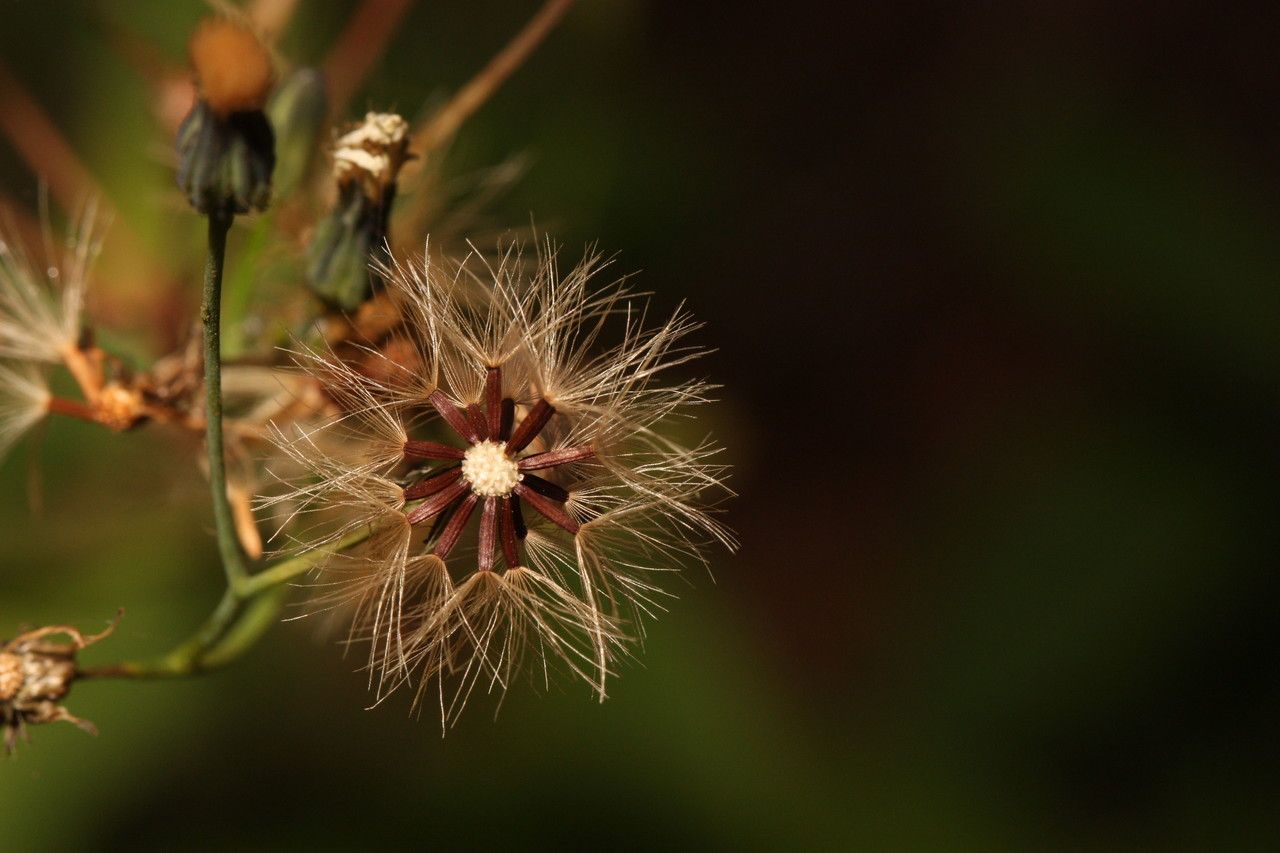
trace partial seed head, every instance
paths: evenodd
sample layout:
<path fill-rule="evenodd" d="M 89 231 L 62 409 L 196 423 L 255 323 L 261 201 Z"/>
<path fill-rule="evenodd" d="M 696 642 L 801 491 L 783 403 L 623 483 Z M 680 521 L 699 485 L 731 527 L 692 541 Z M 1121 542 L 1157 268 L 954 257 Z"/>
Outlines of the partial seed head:
<path fill-rule="evenodd" d="M 522 478 L 516 462 L 506 455 L 506 443 L 486 440 L 473 445 L 465 452 L 461 466 L 463 479 L 471 486 L 473 492 L 483 497 L 504 497 L 509 495 Z"/>
<path fill-rule="evenodd" d="M 334 209 L 316 226 L 309 249 L 308 277 L 313 292 L 328 304 L 347 312 L 355 311 L 372 297 L 381 280 L 376 270 L 389 260 L 385 254 L 390 210 L 396 191 L 396 180 L 401 167 L 408 158 L 409 124 L 398 114 L 369 112 L 362 123 L 355 125 L 336 140 L 333 155 L 333 174 L 339 191 Z"/>
<path fill-rule="evenodd" d="M 50 394 L 43 376 L 34 366 L 27 364 L 10 364 L 0 361 L 0 459 L 23 434 L 38 422 L 47 414 Z"/>

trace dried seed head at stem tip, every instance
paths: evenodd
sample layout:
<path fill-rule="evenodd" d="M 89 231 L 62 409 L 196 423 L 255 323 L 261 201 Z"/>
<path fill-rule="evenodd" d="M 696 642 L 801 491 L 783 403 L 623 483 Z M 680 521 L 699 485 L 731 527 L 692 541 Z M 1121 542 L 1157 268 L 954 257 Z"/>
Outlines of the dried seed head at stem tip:
<path fill-rule="evenodd" d="M 96 729 L 92 724 L 71 714 L 61 703 L 68 694 L 74 681 L 82 675 L 76 662 L 79 651 L 110 636 L 120 618 L 119 613 L 115 621 L 100 634 L 87 636 L 74 627 L 63 625 L 48 626 L 27 632 L 6 643 L 0 643 L 0 727 L 4 732 L 4 744 L 7 752 L 12 752 L 28 726 L 61 721 L 69 722 L 92 734 L 96 734 Z M 49 639 L 60 636 L 67 638 L 66 642 L 54 642 Z"/>
<path fill-rule="evenodd" d="M 308 251 L 308 278 L 312 291 L 328 304 L 346 311 L 354 311 L 372 297 L 380 280 L 376 273 L 376 264 L 385 260 L 384 250 L 387 240 L 389 215 L 397 190 L 396 182 L 401 168 L 408 158 L 408 123 L 398 114 L 369 112 L 362 122 L 348 129 L 335 143 L 333 154 L 333 173 L 338 192 L 334 208 L 316 225 Z"/>

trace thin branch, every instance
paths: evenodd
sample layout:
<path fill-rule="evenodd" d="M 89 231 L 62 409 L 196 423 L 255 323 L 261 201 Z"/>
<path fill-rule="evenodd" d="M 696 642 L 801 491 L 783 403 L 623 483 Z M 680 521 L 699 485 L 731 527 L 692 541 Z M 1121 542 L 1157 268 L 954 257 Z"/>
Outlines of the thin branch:
<path fill-rule="evenodd" d="M 507 453 L 512 454 L 517 453 L 525 448 L 541 431 L 555 413 L 555 408 L 544 399 L 539 399 L 529 412 L 516 428 L 507 445 Z"/>
<path fill-rule="evenodd" d="M 514 71 L 518 69 L 559 22 L 572 5 L 573 0 L 548 0 L 514 38 L 469 82 L 444 106 L 414 132 L 410 148 L 419 155 L 429 152 L 452 137 L 466 120 L 489 99 Z"/>
<path fill-rule="evenodd" d="M 562 505 L 540 494 L 523 483 L 518 483 L 514 489 L 514 494 L 526 501 L 539 513 L 568 532 L 576 535 L 580 528 L 579 523 L 569 515 Z"/>
<path fill-rule="evenodd" d="M 412 510 L 407 513 L 406 518 L 411 525 L 416 525 L 429 518 L 442 512 L 457 500 L 467 493 L 470 487 L 466 482 L 455 481 L 443 489 L 433 493 Z"/>
<path fill-rule="evenodd" d="M 47 113 L 0 58 L 0 132 L 8 139 L 34 176 L 46 182 L 59 206 L 65 211 L 74 211 L 89 198 L 97 199 L 104 220 L 114 220 L 113 239 L 119 269 L 128 270 L 131 284 L 141 281 L 150 285 L 166 279 L 165 265 L 125 222 L 115 216 L 115 210 L 103 188 Z"/>
<path fill-rule="evenodd" d="M 323 70 L 330 101 L 330 118 L 335 121 L 345 115 L 350 100 L 357 92 L 399 28 L 399 24 L 412 5 L 412 0 L 364 0 L 350 18 L 338 40 L 325 59 Z"/>
<path fill-rule="evenodd" d="M 130 661 L 84 670 L 79 678 L 170 678 L 191 676 L 229 664 L 251 649 L 275 622 L 287 591 L 287 582 L 313 569 L 334 555 L 357 545 L 369 537 L 370 532 L 367 528 L 351 534 L 330 547 L 317 549 L 281 562 L 249 578 L 237 588 L 228 587 L 215 609 L 191 637 L 160 657 L 147 661 Z"/>
<path fill-rule="evenodd" d="M 330 547 L 314 550 L 280 562 L 254 575 L 241 585 L 240 590 L 243 596 L 251 597 L 265 590 L 287 582 L 309 571 L 336 554 L 343 552 L 364 542 L 371 534 L 370 528 L 363 528 L 350 534 Z"/>
<path fill-rule="evenodd" d="M 508 569 L 515 569 L 520 563 L 516 526 L 514 514 L 514 501 L 510 496 L 500 498 L 499 517 L 500 536 L 504 558 Z"/>
<path fill-rule="evenodd" d="M 478 556 L 478 571 L 491 571 L 494 564 L 498 522 L 498 497 L 485 497 L 483 504 L 479 529 Z"/>
<path fill-rule="evenodd" d="M 519 471 L 533 471 L 567 464 L 584 460 L 596 456 L 593 447 L 586 445 L 571 447 L 536 454 L 520 459 L 518 463 Z"/>
<path fill-rule="evenodd" d="M 432 553 L 442 559 L 446 558 L 458 541 L 479 499 L 474 492 L 467 495 L 459 505 L 441 533 Z"/>
<path fill-rule="evenodd" d="M 47 409 L 49 413 L 69 417 L 94 423 L 98 422 L 96 415 L 88 405 L 80 401 L 58 397 L 51 397 L 47 403 Z"/>
<path fill-rule="evenodd" d="M 298 0 L 250 0 L 245 9 L 246 16 L 258 33 L 269 43 L 276 43 L 287 29 L 297 9 Z"/>
<path fill-rule="evenodd" d="M 0 128 L 33 173 L 46 180 L 53 195 L 64 210 L 74 210 L 87 196 L 105 197 L 96 180 L 46 113 L 0 60 Z"/>
<path fill-rule="evenodd" d="M 488 436 L 495 440 L 502 440 L 502 379 L 500 367 L 490 367 L 487 371 L 484 393 Z"/>
<path fill-rule="evenodd" d="M 460 460 L 464 458 L 464 451 L 460 448 L 432 441 L 411 439 L 405 442 L 404 455 L 406 459 L 415 460 Z"/>
<path fill-rule="evenodd" d="M 233 589 L 245 581 L 248 575 L 236 533 L 234 514 L 228 499 L 223 432 L 221 381 L 220 310 L 221 293 L 227 236 L 233 216 L 225 213 L 210 213 L 208 220 L 208 253 L 205 271 L 202 310 L 206 421 L 206 438 L 209 474 L 218 546 L 229 585 Z"/>
<path fill-rule="evenodd" d="M 470 420 L 442 391 L 436 389 L 428 397 L 428 401 L 455 432 L 459 437 L 471 443 L 479 442 L 479 436 Z"/>
<path fill-rule="evenodd" d="M 451 485 L 461 477 L 461 468 L 454 467 L 419 481 L 404 489 L 404 497 L 405 501 L 420 500 L 438 492 Z"/>
<path fill-rule="evenodd" d="M 397 216 L 402 232 L 417 240 L 426 226 L 433 201 L 432 194 L 420 190 L 429 171 L 420 165 L 431 159 L 429 155 L 448 143 L 467 119 L 476 112 L 527 59 L 559 22 L 572 5 L 573 0 L 547 0 L 542 7 L 511 40 L 482 70 L 465 85 L 440 109 L 418 126 L 411 138 L 409 148 L 419 159 L 411 162 L 404 172 L 403 184 L 413 183 L 420 189 L 408 197 Z"/>

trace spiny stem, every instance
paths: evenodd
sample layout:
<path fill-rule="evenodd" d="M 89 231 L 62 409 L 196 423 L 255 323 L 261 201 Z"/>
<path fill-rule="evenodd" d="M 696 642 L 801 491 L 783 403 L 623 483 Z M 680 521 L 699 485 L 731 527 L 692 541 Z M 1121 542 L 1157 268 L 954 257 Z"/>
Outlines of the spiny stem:
<path fill-rule="evenodd" d="M 243 583 L 248 574 L 236 535 L 233 515 L 227 492 L 222 413 L 220 328 L 221 294 L 227 235 L 234 216 L 225 212 L 212 212 L 208 218 L 208 255 L 205 269 L 202 310 L 204 371 L 206 398 L 206 438 L 209 473 L 218 546 L 228 583 L 233 590 Z"/>

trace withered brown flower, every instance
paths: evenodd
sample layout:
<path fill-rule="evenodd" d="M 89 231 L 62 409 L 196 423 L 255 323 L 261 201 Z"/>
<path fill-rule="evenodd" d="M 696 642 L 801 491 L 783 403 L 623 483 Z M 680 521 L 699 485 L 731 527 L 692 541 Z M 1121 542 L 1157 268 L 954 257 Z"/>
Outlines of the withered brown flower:
<path fill-rule="evenodd" d="M 114 622 L 101 633 L 87 636 L 74 627 L 63 625 L 46 626 L 24 633 L 0 646 L 0 726 L 4 731 L 4 745 L 7 753 L 12 753 L 21 738 L 26 736 L 26 726 L 63 721 L 71 723 L 91 734 L 97 735 L 96 726 L 72 714 L 60 703 L 67 695 L 80 672 L 77 661 L 79 651 L 110 636 L 116 626 Z M 48 638 L 60 636 L 68 638 L 68 642 L 51 642 Z"/>

